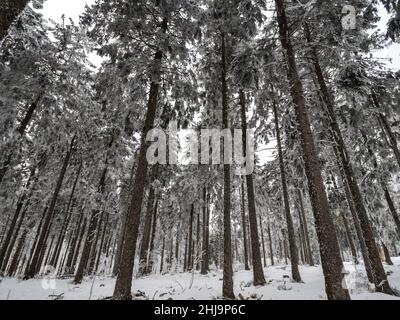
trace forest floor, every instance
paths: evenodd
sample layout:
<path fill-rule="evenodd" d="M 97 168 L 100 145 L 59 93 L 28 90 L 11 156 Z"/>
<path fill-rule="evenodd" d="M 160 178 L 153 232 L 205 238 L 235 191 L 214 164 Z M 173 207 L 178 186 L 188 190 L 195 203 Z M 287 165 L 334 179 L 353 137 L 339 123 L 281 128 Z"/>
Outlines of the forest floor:
<path fill-rule="evenodd" d="M 235 293 L 239 298 L 239 294 L 245 299 L 278 300 L 325 300 L 324 281 L 321 267 L 300 266 L 300 270 L 304 283 L 291 283 L 286 277 L 290 275 L 290 267 L 281 265 L 265 268 L 265 274 L 267 281 L 267 285 L 259 287 L 252 286 L 252 271 L 239 271 L 234 274 Z M 52 300 L 56 299 L 73 300 L 93 300 L 102 299 L 112 296 L 115 279 L 104 277 L 87 278 L 81 285 L 72 285 L 72 279 L 58 279 L 54 281 L 47 279 L 35 279 L 27 281 L 5 278 L 0 281 L 0 300 Z M 197 273 L 181 273 L 161 275 L 156 275 L 135 279 L 133 285 L 133 292 L 137 293 L 139 299 L 172 300 L 185 300 L 190 299 L 201 300 L 220 299 L 222 287 L 222 271 L 212 271 L 207 275 L 201 275 Z M 370 292 L 363 265 L 355 265 L 351 263 L 345 263 L 346 274 L 346 282 L 350 290 L 352 299 L 359 300 L 379 300 L 400 299 L 400 298 L 377 293 Z M 391 285 L 400 292 L 400 257 L 393 258 L 394 266 L 384 265 Z"/>

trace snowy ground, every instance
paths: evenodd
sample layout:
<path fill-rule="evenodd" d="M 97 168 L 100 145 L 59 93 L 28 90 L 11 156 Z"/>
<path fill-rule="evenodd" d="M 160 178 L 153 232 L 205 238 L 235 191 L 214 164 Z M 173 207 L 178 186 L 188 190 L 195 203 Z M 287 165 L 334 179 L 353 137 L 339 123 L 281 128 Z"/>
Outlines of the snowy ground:
<path fill-rule="evenodd" d="M 240 293 L 243 298 L 269 300 L 317 300 L 326 299 L 322 271 L 320 267 L 313 267 L 301 266 L 300 270 L 304 283 L 298 284 L 286 280 L 285 276 L 290 275 L 290 267 L 284 266 L 277 266 L 264 269 L 268 284 L 261 287 L 255 287 L 251 285 L 252 273 L 247 271 L 236 272 L 234 277 L 235 293 L 238 298 Z M 67 300 L 90 300 L 102 299 L 112 295 L 115 279 L 96 277 L 92 279 L 86 279 L 82 285 L 72 285 L 71 279 L 61 280 L 37 279 L 26 281 L 22 281 L 15 279 L 3 279 L 0 283 L 0 300 L 54 300 L 57 296 Z M 180 300 L 192 299 L 199 300 L 217 299 L 221 298 L 222 272 L 211 272 L 208 276 L 203 276 L 197 273 L 189 273 L 169 275 L 155 275 L 134 280 L 133 292 L 143 292 L 147 299 L 163 300 L 167 299 Z M 347 272 L 346 281 L 351 291 L 352 299 L 365 300 L 400 299 L 396 297 L 369 292 L 362 264 L 356 267 L 346 262 L 345 267 Z M 392 287 L 400 291 L 400 258 L 393 258 L 394 266 L 385 266 Z"/>

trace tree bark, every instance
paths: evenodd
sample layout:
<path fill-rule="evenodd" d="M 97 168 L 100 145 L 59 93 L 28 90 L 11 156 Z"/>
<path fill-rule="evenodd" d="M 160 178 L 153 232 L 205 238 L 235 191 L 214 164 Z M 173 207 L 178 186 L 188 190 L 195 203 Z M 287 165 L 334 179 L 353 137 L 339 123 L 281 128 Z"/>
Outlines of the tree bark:
<path fill-rule="evenodd" d="M 233 278 L 232 255 L 231 225 L 231 164 L 223 164 L 224 177 L 223 214 L 224 246 L 224 257 L 223 280 L 223 297 L 227 299 L 234 299 L 235 297 L 233 289 Z M 221 53 L 222 75 L 222 107 L 223 129 L 230 129 L 229 120 L 228 90 L 227 79 L 227 66 L 226 51 L 225 34 L 222 32 L 221 39 Z"/>
<path fill-rule="evenodd" d="M 194 202 L 191 206 L 190 215 L 189 225 L 188 244 L 188 251 L 187 266 L 187 270 L 190 271 L 192 270 L 193 266 L 193 258 L 192 254 L 193 250 L 193 237 L 192 239 L 193 233 L 193 224 L 194 206 Z"/>
<path fill-rule="evenodd" d="M 308 227 L 307 219 L 306 218 L 304 204 L 302 191 L 298 188 L 298 195 L 300 207 L 300 215 L 303 227 L 304 237 L 306 247 L 307 255 L 307 259 L 310 266 L 314 266 L 314 260 L 313 255 L 310 238 Z"/>
<path fill-rule="evenodd" d="M 282 191 L 284 206 L 285 216 L 288 234 L 289 242 L 289 247 L 291 264 L 292 276 L 293 281 L 298 282 L 302 282 L 301 278 L 298 265 L 299 264 L 298 251 L 297 247 L 294 227 L 291 213 L 290 208 L 286 174 L 281 141 L 281 136 L 279 124 L 279 119 L 276 101 L 273 101 L 273 110 L 274 114 L 276 135 L 278 152 L 279 163 L 281 178 Z"/>
<path fill-rule="evenodd" d="M 318 82 L 321 93 L 321 97 L 326 108 L 324 110 L 329 120 L 329 126 L 334 142 L 335 155 L 339 157 L 339 160 L 345 174 L 359 219 L 368 253 L 371 263 L 372 270 L 374 275 L 376 289 L 380 292 L 388 294 L 393 294 L 388 281 L 385 271 L 379 258 L 379 254 L 368 215 L 364 203 L 351 162 L 350 157 L 343 139 L 341 131 L 335 114 L 333 98 L 326 83 L 319 61 L 317 52 L 315 48 L 312 49 L 314 71 Z M 308 43 L 312 44 L 311 33 L 307 24 L 305 24 L 304 29 Z"/>
<path fill-rule="evenodd" d="M 207 214 L 207 190 L 205 186 L 203 189 L 203 205 L 202 210 L 203 216 L 202 241 L 202 250 L 201 267 L 201 271 L 200 273 L 205 276 L 208 272 L 206 263 L 207 255 L 207 234 L 209 226 L 208 227 Z"/>
<path fill-rule="evenodd" d="M 257 225 L 257 216 L 255 202 L 254 186 L 254 182 L 253 175 L 249 174 L 250 175 L 246 175 L 247 197 L 250 228 L 250 232 L 252 251 L 253 277 L 253 284 L 256 286 L 261 285 L 265 285 L 266 281 L 265 280 L 262 264 L 260 248 L 260 244 Z M 248 148 L 247 133 L 246 103 L 244 91 L 241 89 L 239 95 L 240 99 L 242 132 L 243 156 L 247 157 Z"/>
<path fill-rule="evenodd" d="M 274 260 L 273 245 L 272 241 L 272 237 L 269 223 L 268 225 L 268 230 L 267 228 L 268 233 L 269 243 L 269 249 L 270 253 L 271 265 L 273 266 L 275 265 Z"/>
<path fill-rule="evenodd" d="M 393 265 L 393 263 L 391 259 L 390 254 L 387 247 L 386 246 L 384 242 L 382 242 L 382 246 L 385 258 L 386 263 L 389 265 Z"/>
<path fill-rule="evenodd" d="M 346 238 L 347 238 L 351 253 L 352 254 L 354 263 L 357 264 L 359 263 L 358 260 L 356 248 L 354 244 L 353 237 L 349 227 L 347 219 L 343 211 L 341 211 L 340 214 L 342 218 L 345 229 L 346 234 Z"/>
<path fill-rule="evenodd" d="M 160 84 L 159 81 L 161 63 L 162 63 L 163 52 L 159 50 L 155 53 L 154 64 L 159 69 L 155 71 L 156 77 L 151 80 L 150 91 L 147 108 L 147 112 L 144 126 L 142 131 L 139 156 L 137 169 L 133 187 L 131 204 L 128 212 L 125 230 L 124 243 L 120 263 L 119 270 L 114 291 L 113 298 L 117 300 L 132 300 L 131 290 L 135 252 L 142 205 L 148 168 L 148 163 L 146 157 L 147 149 L 149 145 L 146 139 L 148 133 L 153 127 L 156 114 L 158 97 Z M 164 18 L 162 24 L 162 32 L 166 32 L 168 25 L 167 19 Z"/>
<path fill-rule="evenodd" d="M 260 229 L 261 235 L 262 247 L 263 253 L 263 257 L 264 267 L 266 268 L 267 266 L 266 257 L 265 242 L 263 228 L 261 216 L 259 216 Z"/>
<path fill-rule="evenodd" d="M 249 263 L 248 253 L 247 234 L 247 228 L 245 210 L 245 203 L 244 184 L 244 180 L 242 180 L 241 183 L 241 208 L 242 222 L 243 240 L 244 254 L 245 270 L 250 270 Z"/>
<path fill-rule="evenodd" d="M 146 273 L 149 274 L 151 273 L 153 269 L 154 261 L 153 253 L 155 244 L 156 232 L 157 228 L 158 210 L 158 200 L 157 200 L 154 207 L 153 211 L 152 222 L 151 238 L 149 247 L 149 251 L 148 258 L 146 266 Z"/>
<path fill-rule="evenodd" d="M 41 254 L 44 249 L 47 238 L 49 234 L 55 210 L 56 205 L 58 198 L 64 179 L 67 168 L 69 164 L 73 149 L 75 141 L 75 136 L 71 142 L 70 146 L 65 157 L 55 188 L 52 198 L 47 211 L 45 212 L 42 229 L 41 229 L 34 255 L 31 262 L 28 270 L 25 276 L 25 279 L 30 279 L 34 277 L 39 270 L 42 261 L 40 257 L 44 255 Z"/>
<path fill-rule="evenodd" d="M 342 282 L 344 276 L 342 272 L 343 268 L 343 263 L 340 255 L 340 251 L 332 217 L 331 218 L 329 205 L 322 177 L 321 168 L 316 149 L 306 108 L 303 87 L 297 69 L 295 58 L 295 54 L 290 40 L 288 23 L 283 0 L 275 0 L 278 22 L 280 39 L 285 55 L 287 66 L 288 78 L 300 134 L 306 173 L 308 181 L 309 189 L 320 247 L 321 259 L 325 280 L 326 293 L 329 300 L 349 300 L 350 296 L 348 290 L 343 288 Z"/>

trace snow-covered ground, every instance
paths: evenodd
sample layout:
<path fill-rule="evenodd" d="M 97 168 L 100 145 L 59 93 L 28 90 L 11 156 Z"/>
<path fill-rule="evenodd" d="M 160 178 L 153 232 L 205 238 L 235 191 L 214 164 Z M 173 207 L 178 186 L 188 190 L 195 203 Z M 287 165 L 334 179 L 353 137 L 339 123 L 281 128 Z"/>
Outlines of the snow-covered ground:
<path fill-rule="evenodd" d="M 300 266 L 300 270 L 304 283 L 292 283 L 285 278 L 290 274 L 290 267 L 284 266 L 274 266 L 265 269 L 265 274 L 268 284 L 260 287 L 255 287 L 251 285 L 252 271 L 237 271 L 234 276 L 235 294 L 239 299 L 239 293 L 243 299 L 281 300 L 317 300 L 326 299 L 323 276 L 321 267 Z M 112 295 L 115 279 L 96 277 L 91 279 L 87 278 L 81 285 L 73 285 L 71 279 L 60 280 L 42 279 L 35 279 L 27 281 L 22 281 L 15 279 L 3 279 L 0 283 L 0 300 L 52 300 L 58 297 L 67 300 L 93 300 L 106 298 Z M 195 273 L 181 273 L 170 275 L 155 275 L 134 280 L 133 291 L 143 296 L 142 299 L 167 300 L 165 299 L 181 300 L 192 299 L 199 300 L 220 299 L 222 287 L 222 272 L 211 272 L 205 276 Z M 345 263 L 346 274 L 346 282 L 351 292 L 352 299 L 367 300 L 400 299 L 400 298 L 377 293 L 370 292 L 362 265 L 355 266 L 350 263 Z M 400 291 L 400 258 L 393 258 L 394 266 L 385 266 L 391 286 Z"/>

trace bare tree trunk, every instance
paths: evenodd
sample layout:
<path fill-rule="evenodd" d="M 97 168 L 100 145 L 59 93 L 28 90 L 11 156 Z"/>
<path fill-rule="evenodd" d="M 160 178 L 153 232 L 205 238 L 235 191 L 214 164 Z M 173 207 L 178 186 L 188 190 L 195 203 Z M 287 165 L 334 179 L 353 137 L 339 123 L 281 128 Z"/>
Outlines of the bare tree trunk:
<path fill-rule="evenodd" d="M 140 149 L 135 179 L 133 186 L 132 197 L 131 203 L 127 217 L 124 239 L 124 243 L 120 263 L 119 270 L 113 296 L 117 300 L 132 300 L 131 292 L 133 271 L 136 245 L 142 205 L 147 175 L 148 163 L 146 157 L 147 149 L 149 144 L 146 141 L 147 134 L 153 127 L 156 114 L 160 82 L 159 84 L 160 69 L 162 62 L 163 52 L 159 50 L 155 53 L 154 65 L 159 69 L 155 71 L 155 78 L 153 78 L 150 87 L 150 91 L 145 122 L 141 137 Z M 166 32 L 168 25 L 167 19 L 163 18 L 161 31 Z"/>
<path fill-rule="evenodd" d="M 251 174 L 246 176 L 248 207 L 250 227 L 251 234 L 250 232 L 252 250 L 253 278 L 253 282 L 254 286 L 263 285 L 266 283 L 265 279 L 262 265 L 260 248 L 260 244 L 257 225 L 257 216 L 255 202 L 254 186 L 254 182 L 253 175 Z M 247 158 L 247 152 L 251 152 L 248 150 L 247 131 L 246 105 L 245 94 L 241 89 L 239 94 L 240 98 L 241 113 L 242 133 L 243 156 Z"/>
<path fill-rule="evenodd" d="M 229 299 L 234 299 L 235 297 L 233 289 L 233 278 L 232 255 L 231 226 L 231 164 L 224 164 L 224 200 L 223 219 L 224 241 L 224 257 L 223 280 L 223 297 Z M 221 39 L 221 47 L 222 55 L 221 53 L 222 73 L 222 107 L 223 129 L 230 129 L 229 120 L 228 91 L 227 80 L 227 66 L 226 53 L 225 34 L 222 32 Z"/>
<path fill-rule="evenodd" d="M 155 194 L 153 186 L 151 186 L 150 189 L 147 202 L 146 214 L 142 238 L 141 242 L 141 246 L 139 258 L 139 275 L 147 275 L 147 261 L 149 250 L 150 239 L 151 233 L 151 226 L 154 207 L 155 201 Z"/>
<path fill-rule="evenodd" d="M 102 236 L 101 237 L 99 249 L 97 255 L 94 271 L 97 272 L 99 267 L 100 262 L 103 251 L 104 243 L 106 234 L 108 227 L 109 213 L 106 213 L 105 216 L 106 216 L 104 220 L 103 227 L 101 232 Z"/>
<path fill-rule="evenodd" d="M 85 226 L 83 223 L 84 217 L 84 213 L 83 208 L 81 208 L 80 217 L 79 215 L 79 220 L 75 228 L 73 236 L 65 265 L 64 269 L 67 274 L 71 274 L 71 269 L 73 265 L 73 261 L 74 255 L 76 251 L 76 247 L 80 244 L 78 244 L 81 229 L 85 230 Z"/>
<path fill-rule="evenodd" d="M 29 279 L 33 278 L 39 270 L 40 266 L 42 262 L 41 256 L 43 256 L 42 252 L 44 249 L 47 238 L 49 234 L 53 217 L 54 216 L 55 208 L 58 198 L 64 179 L 65 175 L 72 153 L 75 141 L 75 136 L 72 140 L 66 155 L 58 178 L 52 198 L 47 211 L 45 212 L 42 229 L 41 228 L 36 248 L 31 262 L 28 270 L 24 278 Z"/>
<path fill-rule="evenodd" d="M 315 219 L 317 234 L 319 240 L 322 266 L 324 274 L 326 291 L 328 299 L 333 300 L 349 300 L 350 296 L 347 290 L 343 288 L 342 282 L 344 276 L 342 272 L 343 268 L 343 263 L 340 255 L 340 251 L 336 234 L 323 181 L 321 171 L 321 166 L 318 158 L 313 135 L 306 108 L 303 87 L 297 69 L 295 58 L 295 54 L 290 40 L 288 23 L 283 0 L 275 0 L 278 21 L 280 40 L 285 53 L 287 67 L 288 77 L 300 134 L 306 173 L 308 181 L 310 195 Z"/>
<path fill-rule="evenodd" d="M 197 210 L 197 221 L 196 240 L 196 270 L 199 271 L 200 269 L 201 256 L 200 251 L 201 251 L 200 244 L 200 224 L 201 226 L 200 219 L 200 210 Z"/>
<path fill-rule="evenodd" d="M 205 186 L 203 189 L 203 208 L 202 206 L 203 214 L 203 218 L 202 239 L 202 255 L 201 262 L 202 260 L 201 267 L 201 273 L 202 275 L 206 275 L 208 271 L 207 269 L 208 269 L 206 264 L 207 256 L 207 249 L 208 251 L 207 244 L 207 234 L 209 226 L 208 224 L 207 217 L 207 190 Z M 177 239 L 177 243 L 178 245 L 178 241 Z"/>
<path fill-rule="evenodd" d="M 308 225 L 305 213 L 305 209 L 303 199 L 302 191 L 298 188 L 298 193 L 300 208 L 300 214 L 304 230 L 304 235 L 307 252 L 307 259 L 310 266 L 314 266 L 314 260 L 313 255 L 310 238 L 308 227 Z"/>
<path fill-rule="evenodd" d="M 263 257 L 264 267 L 267 267 L 266 256 L 265 243 L 263 227 L 262 222 L 261 216 L 259 215 L 260 230 L 261 234 L 262 247 L 263 253 Z"/>
<path fill-rule="evenodd" d="M 82 167 L 82 163 L 81 163 L 78 169 L 74 183 L 71 192 L 67 206 L 66 211 L 66 215 L 64 221 L 63 221 L 61 230 L 59 236 L 57 240 L 55 252 L 51 260 L 50 265 L 54 266 L 54 268 L 57 264 L 65 238 L 65 236 L 68 230 L 73 211 L 73 200 L 77 184 L 78 184 L 79 179 Z"/>
<path fill-rule="evenodd" d="M 18 242 L 14 255 L 7 273 L 9 276 L 13 276 L 16 273 L 20 257 L 22 253 L 22 250 L 24 246 L 26 241 L 26 237 L 28 233 L 28 229 L 25 229 L 22 234 Z"/>
<path fill-rule="evenodd" d="M 390 254 L 387 247 L 386 246 L 384 242 L 382 242 L 382 246 L 385 258 L 386 263 L 389 265 L 393 265 L 393 263 L 391 259 Z"/>
<path fill-rule="evenodd" d="M 243 240 L 244 254 L 245 270 L 250 270 L 249 263 L 248 253 L 247 234 L 247 227 L 245 211 L 245 202 L 244 185 L 244 181 L 242 178 L 241 185 L 241 208 L 242 222 Z"/>
<path fill-rule="evenodd" d="M 268 224 L 268 227 L 267 232 L 268 230 L 269 246 L 270 253 L 271 265 L 273 266 L 275 265 L 274 260 L 273 246 L 271 232 L 270 228 L 270 224 Z"/>
<path fill-rule="evenodd" d="M 279 124 L 279 119 L 276 101 L 273 101 L 273 109 L 275 121 L 275 127 L 277 143 L 279 162 L 280 171 L 281 177 L 282 190 L 284 206 L 285 215 L 287 227 L 289 242 L 289 247 L 291 264 L 292 276 L 293 281 L 298 282 L 302 282 L 298 266 L 299 262 L 297 245 L 296 244 L 296 240 L 293 222 L 290 210 L 289 197 L 287 183 L 282 147 L 281 140 L 281 136 Z"/>
<path fill-rule="evenodd" d="M 190 271 L 192 270 L 193 264 L 193 258 L 192 254 L 193 248 L 192 249 L 193 243 L 192 237 L 193 235 L 193 224 L 194 206 L 194 202 L 191 206 L 190 215 L 189 226 L 188 245 L 188 251 L 187 266 L 187 270 Z"/>
<path fill-rule="evenodd" d="M 162 241 L 161 256 L 160 273 L 161 274 L 163 274 L 164 259 L 165 243 L 165 237 L 164 235 Z M 185 261 L 186 259 L 186 252 L 185 254 Z"/>
<path fill-rule="evenodd" d="M 94 243 L 95 233 L 98 225 L 99 219 L 99 210 L 92 210 L 88 229 L 84 243 L 84 245 L 79 263 L 75 274 L 74 281 L 75 284 L 80 284 L 82 281 L 85 273 L 85 269 L 89 261 L 90 255 L 92 248 L 96 248 L 96 243 Z M 98 187 L 98 194 L 102 195 L 104 192 L 108 167 L 106 166 L 103 170 L 101 176 Z"/>
<path fill-rule="evenodd" d="M 352 253 L 354 263 L 356 264 L 360 263 L 358 261 L 357 252 L 353 241 L 353 237 L 349 227 L 347 219 L 343 211 L 341 211 L 340 214 L 342 218 L 344 224 L 346 235 L 351 252 L 351 255 Z"/>
<path fill-rule="evenodd" d="M 156 235 L 157 226 L 158 212 L 158 200 L 157 200 L 154 207 L 153 211 L 151 237 L 149 248 L 149 250 L 148 259 L 146 264 L 147 274 L 151 273 L 153 269 L 154 261 L 153 253 Z"/>
<path fill-rule="evenodd" d="M 373 233 L 372 228 L 356 178 L 350 161 L 350 157 L 344 142 L 336 117 L 333 99 L 327 85 L 321 68 L 316 50 L 312 49 L 314 70 L 320 89 L 322 99 L 326 108 L 325 112 L 329 119 L 329 127 L 331 131 L 334 142 L 335 153 L 339 160 L 342 167 L 353 199 L 360 223 L 371 264 L 372 269 L 375 281 L 374 281 L 377 291 L 388 294 L 394 294 L 388 282 L 385 271 L 379 258 L 379 254 Z M 305 31 L 308 42 L 311 43 L 311 33 L 306 23 L 305 25 Z"/>

